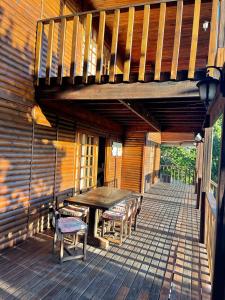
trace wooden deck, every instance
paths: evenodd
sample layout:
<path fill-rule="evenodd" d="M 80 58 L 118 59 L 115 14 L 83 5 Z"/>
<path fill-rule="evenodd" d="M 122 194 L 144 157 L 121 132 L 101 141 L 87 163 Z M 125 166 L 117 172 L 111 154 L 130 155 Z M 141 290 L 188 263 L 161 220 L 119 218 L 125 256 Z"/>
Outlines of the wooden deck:
<path fill-rule="evenodd" d="M 210 290 L 208 262 L 205 247 L 198 243 L 199 214 L 195 208 L 195 198 L 192 187 L 172 184 L 160 183 L 153 187 L 150 194 L 145 194 L 142 211 L 139 219 L 138 230 L 121 247 L 114 245 L 107 251 L 88 246 L 87 262 L 78 261 L 70 262 L 59 265 L 52 256 L 51 252 L 52 238 L 47 232 L 38 235 L 11 249 L 6 250 L 0 254 L 0 299 L 115 299 L 137 299 L 142 300 L 149 299 L 153 300 L 158 299 L 184 300 L 191 299 L 210 299 Z"/>

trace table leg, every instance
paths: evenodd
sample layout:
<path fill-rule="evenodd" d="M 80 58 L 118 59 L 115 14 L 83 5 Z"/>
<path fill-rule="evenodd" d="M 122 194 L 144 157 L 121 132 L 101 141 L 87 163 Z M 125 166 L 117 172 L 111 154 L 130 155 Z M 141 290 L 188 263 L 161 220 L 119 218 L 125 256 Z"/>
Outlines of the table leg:
<path fill-rule="evenodd" d="M 93 207 L 90 207 L 89 212 L 89 218 L 88 233 L 88 237 L 87 241 L 89 245 L 95 246 L 104 249 L 108 249 L 109 245 L 109 241 L 97 235 L 98 218 L 97 209 Z"/>

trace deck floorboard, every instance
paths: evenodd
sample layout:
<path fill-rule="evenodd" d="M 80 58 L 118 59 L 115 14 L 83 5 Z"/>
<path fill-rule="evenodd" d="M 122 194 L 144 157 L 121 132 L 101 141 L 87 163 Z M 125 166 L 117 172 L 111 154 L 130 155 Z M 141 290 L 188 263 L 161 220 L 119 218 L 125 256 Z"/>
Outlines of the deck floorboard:
<path fill-rule="evenodd" d="M 143 208 L 139 217 L 137 231 L 120 246 L 115 244 L 107 251 L 87 246 L 87 261 L 71 261 L 60 265 L 52 254 L 51 250 L 52 242 L 52 234 L 48 231 L 38 234 L 13 248 L 4 250 L 0 254 L 0 299 L 55 299 L 101 299 L 108 300 L 113 299 L 150 300 L 187 300 L 210 299 L 211 289 L 206 249 L 198 242 L 199 222 L 199 211 L 195 209 L 196 197 L 192 186 L 177 184 L 159 183 L 151 188 L 150 193 L 144 195 Z"/>

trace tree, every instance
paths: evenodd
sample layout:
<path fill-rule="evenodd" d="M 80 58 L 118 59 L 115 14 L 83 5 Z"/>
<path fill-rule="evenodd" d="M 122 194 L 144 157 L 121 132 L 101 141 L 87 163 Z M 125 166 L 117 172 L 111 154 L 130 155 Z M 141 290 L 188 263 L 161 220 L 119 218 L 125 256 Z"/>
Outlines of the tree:
<path fill-rule="evenodd" d="M 212 159 L 211 174 L 211 178 L 214 182 L 218 183 L 218 171 L 220 158 L 221 144 L 221 140 L 222 122 L 222 115 L 221 115 L 214 124 L 213 127 L 213 136 L 212 155 Z"/>

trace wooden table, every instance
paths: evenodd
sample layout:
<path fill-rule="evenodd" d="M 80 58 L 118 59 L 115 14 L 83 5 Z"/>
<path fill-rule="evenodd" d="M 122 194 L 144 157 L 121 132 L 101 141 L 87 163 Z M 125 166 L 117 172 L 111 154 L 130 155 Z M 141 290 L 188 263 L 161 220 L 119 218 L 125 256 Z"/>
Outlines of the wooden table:
<path fill-rule="evenodd" d="M 71 204 L 84 205 L 89 207 L 89 215 L 88 238 L 88 244 L 99 247 L 104 249 L 108 249 L 109 244 L 108 240 L 105 239 L 97 235 L 98 219 L 97 214 L 97 210 L 100 209 L 104 211 L 112 207 L 116 204 L 120 202 L 127 197 L 133 193 L 131 191 L 125 190 L 109 187 L 100 187 L 87 192 L 87 193 L 72 197 L 66 199 L 65 201 Z"/>

